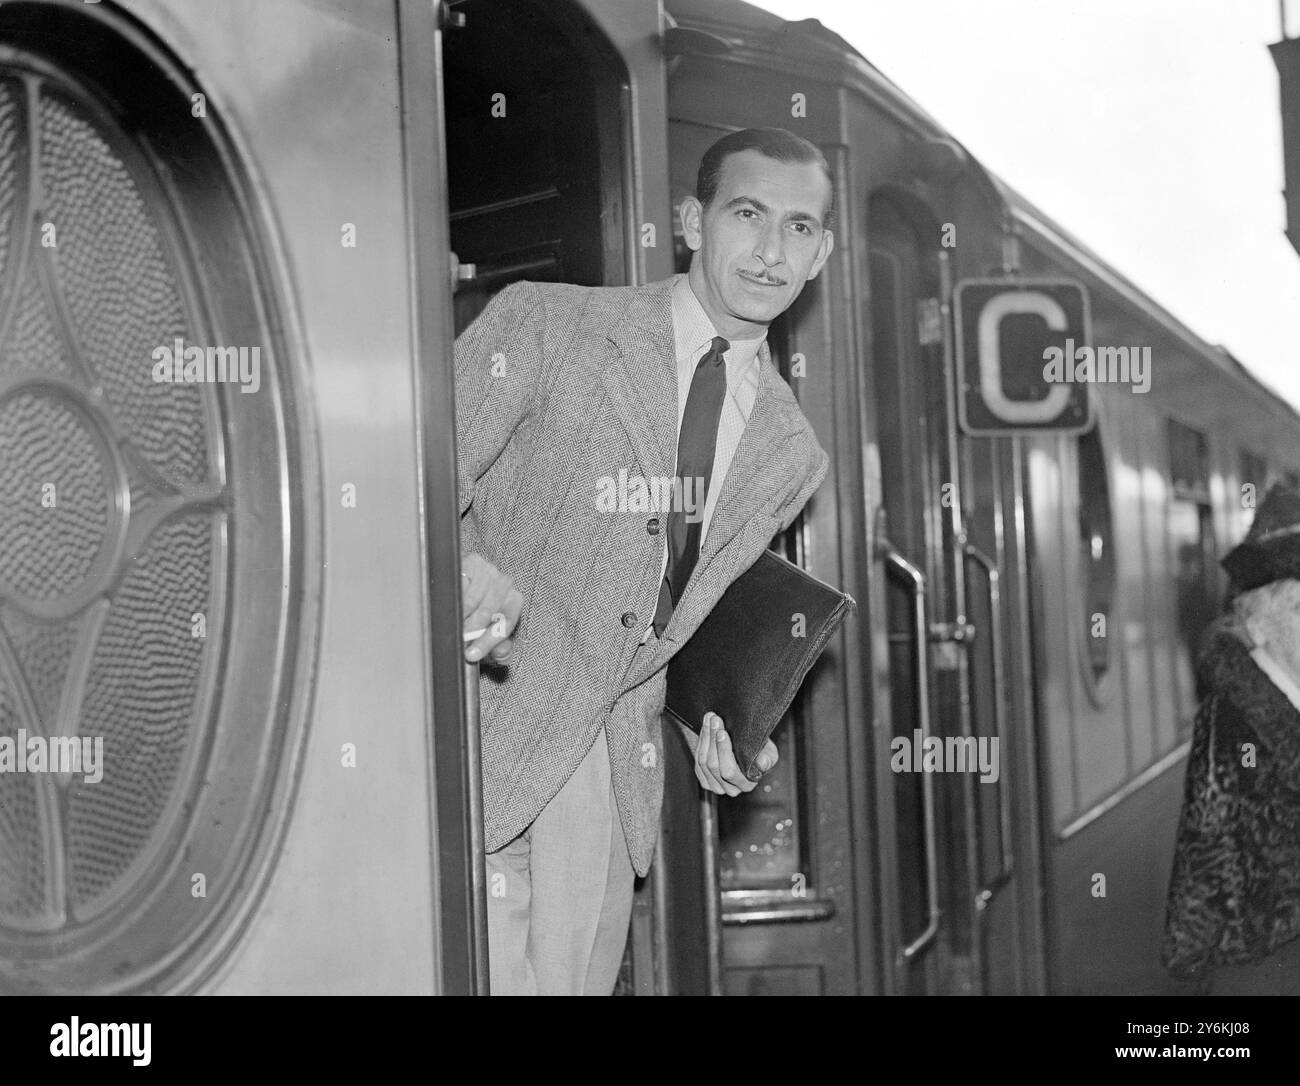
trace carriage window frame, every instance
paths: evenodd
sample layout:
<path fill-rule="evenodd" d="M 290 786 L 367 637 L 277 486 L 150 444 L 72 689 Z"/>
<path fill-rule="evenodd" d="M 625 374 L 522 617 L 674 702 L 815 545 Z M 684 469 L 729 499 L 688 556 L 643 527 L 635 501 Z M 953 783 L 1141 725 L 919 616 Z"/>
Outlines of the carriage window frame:
<path fill-rule="evenodd" d="M 1076 522 L 1078 537 L 1073 549 L 1078 563 L 1075 578 L 1079 610 L 1075 623 L 1079 671 L 1090 702 L 1099 710 L 1109 706 L 1117 686 L 1118 654 L 1114 643 L 1121 627 L 1117 625 L 1118 566 L 1110 456 L 1111 438 L 1107 432 L 1103 414 L 1098 410 L 1096 425 L 1075 437 Z M 1104 625 L 1099 627 L 1095 616 L 1102 615 Z"/>
<path fill-rule="evenodd" d="M 1237 493 L 1234 500 L 1237 506 L 1237 521 L 1236 530 L 1239 538 L 1244 537 L 1248 531 L 1256 509 L 1267 490 L 1269 479 L 1268 459 L 1255 453 L 1244 445 L 1239 450 L 1239 476 Z M 1245 492 L 1244 487 L 1248 484 L 1253 486 L 1252 502 L 1248 505 L 1245 501 Z"/>
<path fill-rule="evenodd" d="M 769 826 L 771 836 L 760 845 L 756 836 L 749 840 L 750 852 L 776 856 L 780 869 L 762 876 L 743 870 L 749 865 L 739 862 L 736 876 L 728 879 L 725 847 L 720 847 L 720 891 L 723 924 L 805 922 L 825 919 L 834 914 L 834 904 L 821 890 L 815 854 L 815 811 L 812 798 L 816 793 L 815 764 L 809 744 L 805 683 L 801 686 L 773 737 L 782 754 L 772 778 L 750 794 L 761 801 L 761 793 L 776 785 L 787 785 L 790 792 L 783 819 Z M 769 549 L 806 570 L 811 541 L 806 511 L 801 511 L 788 528 L 770 540 Z M 798 378 L 791 373 L 791 360 L 794 355 L 789 314 L 781 314 L 770 327 L 767 339 L 772 364 L 797 393 Z M 779 809 L 777 804 L 761 804 L 756 810 L 747 812 L 743 800 L 718 809 L 719 846 L 725 846 L 728 830 L 741 837 L 746 818 L 753 833 L 762 816 Z M 679 271 L 684 271 L 691 254 L 682 244 L 675 251 Z M 781 865 L 780 854 L 784 853 L 792 862 Z"/>
<path fill-rule="evenodd" d="M 753 793 L 718 807 L 719 883 L 723 926 L 736 926 L 751 923 L 795 923 L 824 920 L 834 915 L 835 905 L 823 888 L 816 847 L 816 764 L 809 737 L 807 693 L 811 679 L 805 679 L 772 737 L 781 754 L 777 767 Z M 771 364 L 798 397 L 799 379 L 790 369 L 796 346 L 792 317 L 788 311 L 774 319 L 766 338 Z M 767 548 L 807 570 L 812 530 L 803 509 L 787 529 L 773 537 Z M 681 227 L 681 202 L 694 191 L 694 174 L 672 180 L 672 208 L 674 271 L 685 274 L 692 258 Z M 701 130 L 701 147 L 681 160 L 697 161 L 719 134 L 710 126 L 676 121 L 672 124 Z M 739 854 L 727 856 L 731 844 L 744 845 L 760 865 L 766 856 L 772 870 L 760 874 Z M 784 806 L 762 803 L 764 793 L 775 787 L 789 789 Z M 784 816 L 763 826 L 763 819 L 779 811 Z"/>
<path fill-rule="evenodd" d="M 1222 604 L 1218 565 L 1219 550 L 1210 487 L 1211 461 L 1209 441 L 1206 432 L 1171 417 L 1166 419 L 1166 443 L 1170 487 L 1166 510 L 1165 535 L 1170 574 L 1169 589 L 1172 595 L 1171 623 L 1176 711 L 1176 740 L 1181 741 L 1189 734 L 1196 701 L 1196 663 L 1198 642 Z M 1194 545 L 1199 553 L 1199 598 L 1191 598 L 1184 592 L 1183 549 Z M 1184 511 L 1195 519 L 1196 540 L 1184 539 L 1181 548 L 1175 534 L 1177 520 Z M 1190 687 L 1179 678 L 1178 655 L 1185 652 L 1189 653 Z M 1184 623 L 1184 615 L 1202 619 L 1194 636 L 1189 638 Z"/>

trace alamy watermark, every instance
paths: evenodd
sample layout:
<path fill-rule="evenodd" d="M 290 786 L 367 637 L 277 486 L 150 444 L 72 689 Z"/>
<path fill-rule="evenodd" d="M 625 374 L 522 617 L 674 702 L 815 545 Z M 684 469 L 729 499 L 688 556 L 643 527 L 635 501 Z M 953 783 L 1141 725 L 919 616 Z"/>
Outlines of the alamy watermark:
<path fill-rule="evenodd" d="M 72 1016 L 67 1023 L 55 1023 L 50 1030 L 51 1039 L 49 1049 L 51 1057 L 95 1057 L 130 1058 L 134 1066 L 148 1066 L 151 1062 L 151 1023 L 114 1023 L 82 1022 L 78 1016 Z"/>
<path fill-rule="evenodd" d="M 646 477 L 630 474 L 621 468 L 617 476 L 604 476 L 596 480 L 596 502 L 598 510 L 605 513 L 669 513 L 675 511 L 683 512 L 688 523 L 702 522 L 704 510 L 705 489 L 703 477 Z"/>
<path fill-rule="evenodd" d="M 1151 347 L 1092 347 L 1084 345 L 1076 346 L 1073 338 L 1066 338 L 1065 347 L 1051 346 L 1043 350 L 1043 380 L 1049 383 L 1094 383 L 1131 384 L 1133 393 L 1147 393 L 1151 386 Z"/>
<path fill-rule="evenodd" d="M 979 772 L 981 783 L 996 783 L 1000 776 L 999 738 L 995 736 L 924 736 L 920 729 L 914 729 L 912 737 L 897 736 L 891 740 L 890 768 L 894 773 Z"/>
<path fill-rule="evenodd" d="M 150 353 L 154 362 L 152 374 L 154 382 L 179 384 L 220 383 L 238 384 L 242 393 L 255 393 L 260 387 L 260 347 L 209 346 L 205 348 L 194 344 L 186 346 L 182 337 L 176 337 L 172 345 L 160 345 Z"/>
<path fill-rule="evenodd" d="M 82 737 L 28 735 L 24 728 L 19 728 L 16 736 L 0 736 L 0 773 L 33 773 L 84 774 L 84 783 L 95 784 L 102 781 L 104 740 L 102 736 Z"/>

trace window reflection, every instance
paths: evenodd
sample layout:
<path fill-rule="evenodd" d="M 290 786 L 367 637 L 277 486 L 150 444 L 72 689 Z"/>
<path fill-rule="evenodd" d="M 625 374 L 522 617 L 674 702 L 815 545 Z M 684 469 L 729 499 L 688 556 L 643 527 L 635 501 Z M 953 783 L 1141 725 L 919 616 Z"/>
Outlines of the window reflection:
<path fill-rule="evenodd" d="M 788 713 L 773 736 L 780 755 L 778 763 L 752 792 L 718 805 L 720 840 L 719 870 L 723 890 L 752 889 L 790 889 L 794 875 L 803 871 L 796 813 L 799 805 L 800 725 Z"/>
<path fill-rule="evenodd" d="M 779 753 L 778 763 L 751 792 L 718 804 L 720 882 L 723 890 L 790 890 L 795 875 L 803 875 L 807 884 L 813 882 L 804 862 L 805 851 L 800 838 L 803 824 L 805 781 L 801 692 L 772 736 Z M 780 318 L 769 328 L 768 341 L 772 359 L 785 379 L 790 382 L 788 325 L 785 318 Z M 798 542 L 802 535 L 803 517 L 801 513 L 787 532 L 773 540 L 772 549 L 797 565 L 805 565 Z"/>
<path fill-rule="evenodd" d="M 1078 477 L 1080 545 L 1083 584 L 1085 660 L 1094 683 L 1102 682 L 1111 665 L 1111 639 L 1109 627 L 1112 618 L 1116 581 L 1116 564 L 1113 545 L 1113 528 L 1108 469 L 1098 427 L 1078 439 Z"/>
<path fill-rule="evenodd" d="M 1169 512 L 1169 535 L 1175 585 L 1177 650 L 1175 656 L 1175 680 L 1179 696 L 1181 728 L 1187 728 L 1197 699 L 1195 675 L 1202 633 L 1219 611 L 1219 603 L 1215 571 L 1217 560 L 1209 491 L 1208 444 L 1204 435 L 1171 419 L 1168 425 L 1173 492 Z"/>

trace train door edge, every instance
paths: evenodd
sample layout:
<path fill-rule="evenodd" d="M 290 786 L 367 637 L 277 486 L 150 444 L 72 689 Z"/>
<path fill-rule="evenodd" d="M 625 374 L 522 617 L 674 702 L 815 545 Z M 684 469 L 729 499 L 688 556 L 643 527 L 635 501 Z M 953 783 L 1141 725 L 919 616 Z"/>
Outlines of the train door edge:
<path fill-rule="evenodd" d="M 613 286 L 661 279 L 672 272 L 667 177 L 659 163 L 666 161 L 666 110 L 659 6 L 620 6 L 577 0 L 561 3 L 526 0 L 506 8 L 480 0 L 443 5 L 439 80 L 445 141 L 444 264 L 450 258 L 453 289 L 446 327 L 458 335 L 499 290 L 520 279 Z M 666 990 L 672 963 L 664 960 L 664 888 L 654 869 L 646 880 L 638 880 L 628 945 L 617 993 L 650 994 Z M 465 792 L 443 806 L 453 820 L 473 796 Z M 458 846 L 474 861 L 481 848 L 466 837 Z"/>

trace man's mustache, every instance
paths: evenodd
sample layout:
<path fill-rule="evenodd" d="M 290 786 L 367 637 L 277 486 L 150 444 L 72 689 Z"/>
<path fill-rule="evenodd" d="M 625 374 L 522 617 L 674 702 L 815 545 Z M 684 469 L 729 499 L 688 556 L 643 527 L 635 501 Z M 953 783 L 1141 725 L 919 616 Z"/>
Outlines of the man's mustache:
<path fill-rule="evenodd" d="M 772 275 L 762 272 L 754 272 L 746 269 L 742 269 L 743 273 L 748 277 L 768 284 L 782 286 L 787 284 L 788 280 L 771 276 Z"/>

